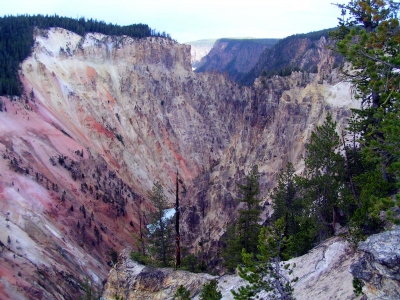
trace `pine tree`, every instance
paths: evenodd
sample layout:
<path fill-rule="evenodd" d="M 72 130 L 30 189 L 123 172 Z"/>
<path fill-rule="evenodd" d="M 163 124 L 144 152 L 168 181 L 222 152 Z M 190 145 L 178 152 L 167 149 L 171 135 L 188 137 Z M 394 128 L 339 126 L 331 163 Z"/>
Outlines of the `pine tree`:
<path fill-rule="evenodd" d="M 214 279 L 209 282 L 203 285 L 203 287 L 200 293 L 199 298 L 201 300 L 217 300 L 222 299 L 222 294 L 217 288 L 217 281 Z"/>
<path fill-rule="evenodd" d="M 285 223 L 284 218 L 280 218 L 270 227 L 262 228 L 258 238 L 258 247 L 259 253 L 255 261 L 254 254 L 246 252 L 244 248 L 242 252 L 244 267 L 239 266 L 239 276 L 247 281 L 250 284 L 239 288 L 237 292 L 232 291 L 235 300 L 243 300 L 251 299 L 261 292 L 268 292 L 268 299 L 283 299 L 285 300 L 294 299 L 292 295 L 293 289 L 289 280 L 282 269 L 290 269 L 289 265 L 281 267 L 281 258 L 282 248 L 285 246 L 289 247 L 292 242 L 292 238 L 287 238 L 284 234 Z"/>
<path fill-rule="evenodd" d="M 177 290 L 175 294 L 174 295 L 173 299 L 180 300 L 190 300 L 190 291 L 189 291 L 182 285 L 180 285 Z"/>
<path fill-rule="evenodd" d="M 258 167 L 254 166 L 245 178 L 246 184 L 238 184 L 239 193 L 243 196 L 237 200 L 244 203 L 244 208 L 239 211 L 239 216 L 237 222 L 237 233 L 239 237 L 239 242 L 244 249 L 248 252 L 257 253 L 257 238 L 260 231 L 260 225 L 259 225 L 261 210 L 259 205 L 261 200 L 259 197 L 259 178 Z"/>
<path fill-rule="evenodd" d="M 173 225 L 171 221 L 165 217 L 165 210 L 168 209 L 168 204 L 167 199 L 164 193 L 163 188 L 160 182 L 155 182 L 152 191 L 148 191 L 148 196 L 155 209 L 150 215 L 151 224 L 149 226 L 150 235 L 149 236 L 150 252 L 155 260 L 155 264 L 165 267 L 170 266 L 172 260 L 173 250 L 173 237 L 172 233 Z"/>
<path fill-rule="evenodd" d="M 274 210 L 272 218 L 275 221 L 282 218 L 284 219 L 284 233 L 287 237 L 291 236 L 294 237 L 299 231 L 299 219 L 304 209 L 300 200 L 297 196 L 298 191 L 298 187 L 296 182 L 295 171 L 293 164 L 288 162 L 285 169 L 281 169 L 278 179 L 278 184 L 271 194 L 272 204 Z M 292 249 L 285 249 L 284 253 L 285 259 L 289 259 L 291 256 L 303 254 L 297 246 Z"/>
<path fill-rule="evenodd" d="M 351 65 L 349 72 L 343 72 L 355 87 L 356 97 L 362 101 L 362 108 L 354 111 L 353 117 L 354 121 L 351 128 L 355 135 L 359 136 L 358 143 L 362 155 L 359 161 L 362 169 L 354 178 L 355 190 L 358 190 L 358 208 L 353 219 L 357 226 L 368 232 L 379 226 L 379 214 L 381 210 L 386 210 L 395 204 L 389 198 L 398 192 L 400 177 L 400 120 L 399 116 L 400 106 L 400 75 L 398 71 L 400 67 L 400 32 L 397 14 L 400 8 L 398 1 L 384 0 L 368 0 L 356 1 L 352 0 L 347 4 L 338 5 L 342 10 L 342 17 L 339 28 L 333 36 L 337 40 L 336 51 L 343 55 Z"/>
<path fill-rule="evenodd" d="M 242 255 L 241 257 L 242 246 L 236 231 L 236 223 L 227 226 L 226 232 L 222 240 L 226 245 L 226 248 L 223 249 L 222 254 L 223 260 L 224 258 L 223 264 L 226 268 L 228 272 L 233 273 L 235 270 L 238 264 L 242 262 Z"/>
<path fill-rule="evenodd" d="M 242 261 L 240 253 L 243 248 L 248 252 L 257 253 L 257 238 L 260 231 L 260 225 L 259 225 L 261 210 L 259 205 L 261 200 L 258 196 L 259 194 L 259 178 L 258 167 L 254 166 L 245 178 L 245 184 L 238 184 L 239 193 L 241 196 L 238 200 L 238 202 L 244 203 L 244 208 L 239 210 L 239 215 L 237 221 L 232 226 L 228 226 L 226 236 L 227 248 L 223 250 L 224 263 L 229 272 Z"/>
<path fill-rule="evenodd" d="M 328 115 L 325 122 L 321 126 L 317 126 L 315 130 L 311 135 L 310 141 L 306 146 L 305 169 L 305 178 L 299 180 L 302 189 L 301 196 L 304 201 L 304 206 L 308 208 L 304 215 L 304 222 L 311 216 L 316 236 L 320 242 L 331 235 L 335 224 L 335 216 L 343 201 L 341 197 L 342 191 L 348 187 L 345 184 L 345 163 L 344 158 L 339 152 L 341 144 L 340 138 L 336 131 L 336 122 L 333 122 L 332 117 Z"/>

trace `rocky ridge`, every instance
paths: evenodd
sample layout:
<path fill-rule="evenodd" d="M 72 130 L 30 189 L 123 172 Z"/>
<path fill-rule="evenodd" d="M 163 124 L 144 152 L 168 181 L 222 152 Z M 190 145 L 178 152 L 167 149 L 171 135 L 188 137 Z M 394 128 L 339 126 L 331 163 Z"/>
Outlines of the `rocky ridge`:
<path fill-rule="evenodd" d="M 274 75 L 289 76 L 293 70 L 300 70 L 303 72 L 318 74 L 322 79 L 329 78 L 332 67 L 337 68 L 343 61 L 342 57 L 327 50 L 331 43 L 328 36 L 328 30 L 321 31 L 291 36 L 278 41 L 274 46 L 269 49 L 265 49 L 258 58 L 258 61 L 251 70 L 240 79 L 240 82 L 245 85 L 252 85 L 257 77 L 263 74 L 269 77 Z M 331 66 L 325 70 L 321 70 L 321 61 L 326 53 L 330 53 L 331 64 L 324 66 Z"/>
<path fill-rule="evenodd" d="M 218 288 L 221 292 L 224 300 L 234 299 L 230 290 L 236 290 L 247 283 L 237 275 L 225 275 L 218 277 L 200 273 L 198 274 L 165 268 L 161 269 L 145 267 L 131 260 L 128 249 L 121 254 L 119 262 L 110 272 L 103 296 L 104 299 L 112 299 L 117 295 L 127 300 L 140 299 L 172 299 L 178 287 L 182 285 L 191 292 L 192 299 L 197 299 L 203 284 L 212 279 L 218 279 Z M 306 299 L 353 299 L 357 298 L 353 291 L 352 276 L 349 270 L 351 265 L 361 256 L 351 248 L 348 242 L 337 236 L 328 240 L 314 249 L 309 253 L 286 262 L 296 266 L 290 276 L 291 280 L 297 277 L 297 281 L 293 284 L 294 290 L 294 297 L 299 300 Z M 259 293 L 260 299 L 268 299 L 267 294 Z"/>

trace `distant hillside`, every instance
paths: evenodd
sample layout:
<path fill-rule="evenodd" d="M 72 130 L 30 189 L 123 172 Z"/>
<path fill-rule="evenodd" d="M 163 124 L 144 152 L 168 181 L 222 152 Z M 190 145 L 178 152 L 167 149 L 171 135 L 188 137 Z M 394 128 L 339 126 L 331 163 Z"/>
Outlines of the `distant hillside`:
<path fill-rule="evenodd" d="M 211 72 L 215 70 L 221 73 L 227 72 L 232 80 L 239 81 L 254 67 L 257 62 L 259 57 L 264 50 L 268 49 L 277 43 L 280 39 L 234 39 L 224 38 L 216 41 L 213 48 L 211 50 L 205 57 L 203 57 L 196 69 L 196 72 Z"/>
<path fill-rule="evenodd" d="M 135 38 L 141 38 L 151 36 L 161 36 L 171 38 L 166 32 L 159 33 L 151 29 L 148 25 L 142 24 L 136 24 L 125 26 L 121 26 L 90 19 L 81 18 L 75 19 L 56 15 L 50 16 L 36 15 L 32 16 L 26 15 L 8 16 L 0 17 L 0 95 L 21 95 L 22 89 L 17 73 L 19 64 L 31 53 L 31 49 L 34 43 L 33 33 L 35 28 L 42 29 L 47 29 L 51 27 L 61 27 L 82 36 L 89 32 L 95 32 L 110 35 L 126 35 Z"/>
<path fill-rule="evenodd" d="M 192 68 L 195 69 L 197 68 L 202 58 L 208 54 L 213 47 L 214 43 L 218 40 L 214 39 L 204 39 L 202 40 L 195 41 L 184 43 L 190 45 L 191 45 L 191 60 Z"/>
<path fill-rule="evenodd" d="M 312 73 L 317 73 L 317 65 L 320 60 L 321 47 L 326 47 L 325 43 L 321 43 L 321 38 L 327 41 L 329 37 L 328 34 L 332 29 L 323 30 L 304 34 L 296 34 L 283 39 L 276 43 L 272 48 L 264 50 L 259 57 L 258 61 L 250 71 L 238 81 L 245 85 L 252 85 L 255 79 L 262 74 L 268 77 L 275 75 L 285 76 L 290 75 L 292 71 L 304 71 Z M 335 66 L 342 60 L 339 56 L 332 53 Z"/>

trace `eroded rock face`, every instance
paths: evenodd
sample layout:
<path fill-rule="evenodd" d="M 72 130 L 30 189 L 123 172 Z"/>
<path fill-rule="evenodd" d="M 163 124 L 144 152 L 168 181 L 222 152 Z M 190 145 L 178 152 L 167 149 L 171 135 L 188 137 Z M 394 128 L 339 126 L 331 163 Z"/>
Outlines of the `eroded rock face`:
<path fill-rule="evenodd" d="M 174 200 L 175 174 L 177 169 L 188 190 L 187 196 L 182 198 L 182 245 L 193 251 L 203 251 L 206 263 L 213 265 L 212 258 L 218 250 L 220 238 L 237 210 L 236 184 L 254 164 L 258 164 L 261 175 L 262 198 L 275 185 L 277 171 L 291 160 L 300 172 L 302 167 L 300 160 L 304 147 L 315 125 L 321 124 L 329 111 L 342 129 L 352 103 L 349 84 L 341 83 L 332 73 L 323 83 L 318 76 L 295 73 L 285 78 L 275 77 L 268 80 L 259 79 L 253 87 L 240 87 L 225 76 L 217 74 L 196 74 L 191 71 L 190 47 L 160 38 L 133 39 L 126 37 L 111 37 L 98 34 L 88 34 L 83 37 L 56 27 L 43 36 L 37 35 L 32 55 L 22 63 L 20 73 L 26 94 L 20 99 L 3 98 L 7 111 L 0 112 L 0 217 L 2 250 L 0 254 L 0 299 L 77 299 L 82 295 L 84 279 L 90 277 L 97 285 L 101 285 L 109 270 L 111 248 L 119 252 L 135 243 L 131 234 L 139 230 L 139 214 L 150 209 L 146 194 L 156 180 L 160 180 L 170 201 Z M 328 57 L 320 63 L 328 70 L 330 61 Z M 266 204 L 264 216 L 269 212 Z M 201 240 L 204 249 L 198 248 Z"/>
<path fill-rule="evenodd" d="M 217 40 L 210 51 L 201 60 L 196 68 L 196 72 L 211 72 L 216 71 L 221 74 L 227 72 L 230 78 L 235 81 L 238 82 L 255 66 L 264 50 L 272 47 L 279 39 L 228 39 L 226 38 Z"/>
<path fill-rule="evenodd" d="M 400 226 L 396 226 L 393 230 L 370 236 L 366 241 L 360 243 L 358 249 L 362 251 L 363 255 L 360 260 L 351 266 L 351 272 L 353 276 L 361 280 L 365 284 L 362 290 L 368 299 L 400 299 Z"/>

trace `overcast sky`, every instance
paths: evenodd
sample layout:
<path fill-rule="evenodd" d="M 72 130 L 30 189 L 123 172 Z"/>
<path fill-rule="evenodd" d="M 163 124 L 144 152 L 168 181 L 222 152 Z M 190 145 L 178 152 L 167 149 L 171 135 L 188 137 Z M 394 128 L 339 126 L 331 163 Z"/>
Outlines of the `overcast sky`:
<path fill-rule="evenodd" d="M 337 18 L 340 14 L 340 10 L 332 4 L 335 0 L 202 0 L 106 0 L 1 0 L 0 13 L 4 15 L 31 14 L 57 14 L 61 16 L 91 18 L 121 25 L 127 25 L 137 23 L 147 24 L 153 29 L 166 32 L 181 43 L 200 39 L 230 37 L 282 38 L 297 33 L 304 33 L 333 27 L 337 26 Z M 338 0 L 339 3 L 346 3 L 348 0 Z"/>

